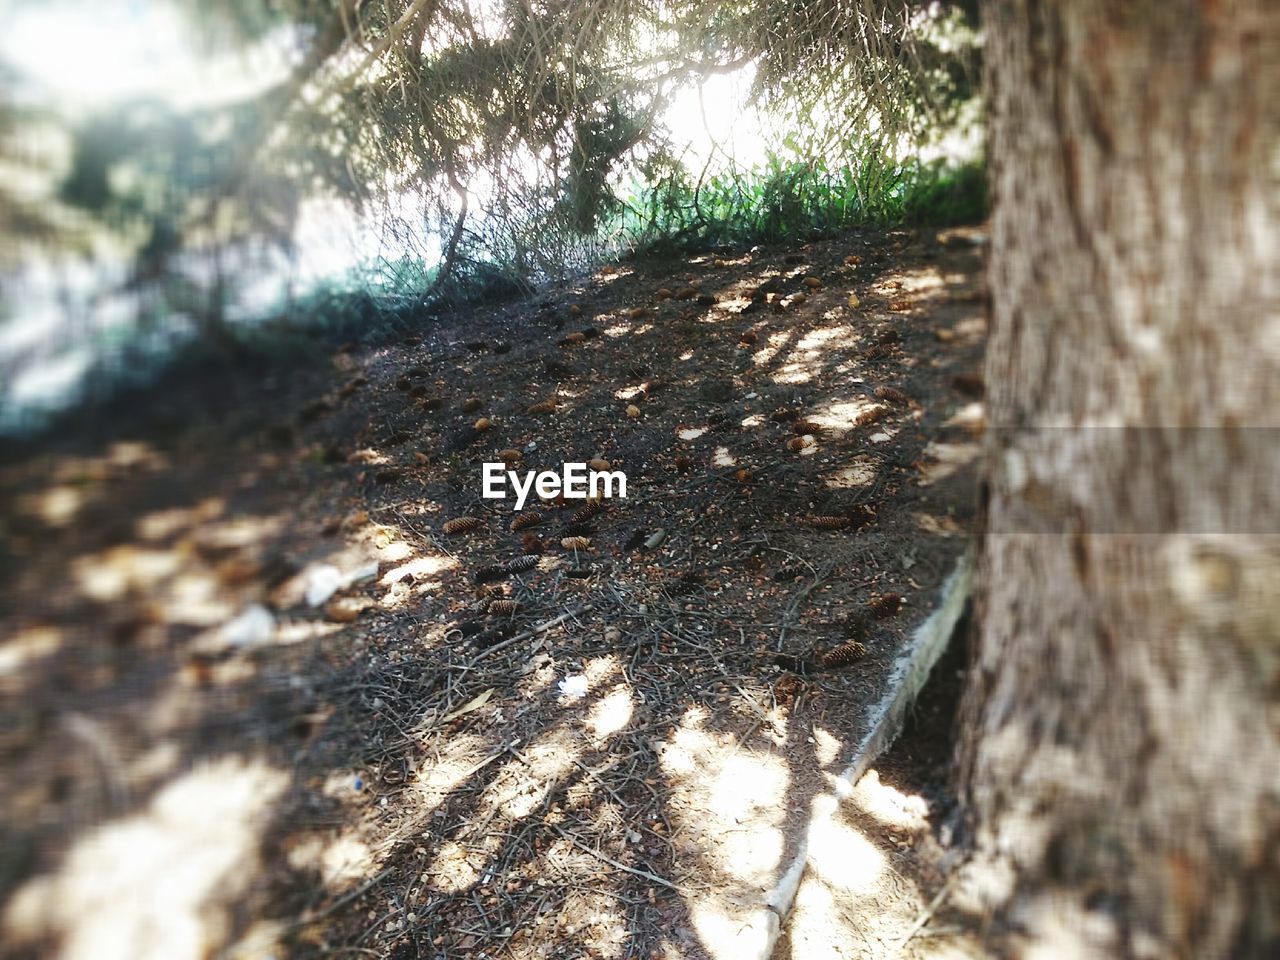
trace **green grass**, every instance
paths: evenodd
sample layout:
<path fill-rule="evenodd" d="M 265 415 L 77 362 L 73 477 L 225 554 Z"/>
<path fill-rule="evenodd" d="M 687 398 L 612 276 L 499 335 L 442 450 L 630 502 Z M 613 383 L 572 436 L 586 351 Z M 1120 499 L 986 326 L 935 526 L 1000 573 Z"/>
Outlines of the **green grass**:
<path fill-rule="evenodd" d="M 830 168 L 821 161 L 784 161 L 774 158 L 762 169 L 721 174 L 696 182 L 676 172 L 655 185 L 634 184 L 631 194 L 607 228 L 615 243 L 643 254 L 720 245 L 799 242 L 853 227 L 911 225 L 946 226 L 981 220 L 986 212 L 985 169 L 979 162 L 958 166 L 919 163 L 889 164 L 868 156 L 859 165 Z"/>

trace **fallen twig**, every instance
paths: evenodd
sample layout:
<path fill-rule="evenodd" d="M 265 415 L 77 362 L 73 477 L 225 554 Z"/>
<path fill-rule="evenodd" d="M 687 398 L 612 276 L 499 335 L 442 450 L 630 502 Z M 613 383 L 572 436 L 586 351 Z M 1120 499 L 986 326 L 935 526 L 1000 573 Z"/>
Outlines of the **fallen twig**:
<path fill-rule="evenodd" d="M 901 956 L 911 941 L 927 924 L 946 899 L 956 875 L 954 871 L 942 887 L 916 919 L 910 928 L 898 944 L 893 956 Z"/>
<path fill-rule="evenodd" d="M 332 904 L 319 912 L 308 916 L 301 917 L 290 924 L 286 929 L 292 930 L 307 926 L 328 917 L 382 882 L 389 875 L 394 872 L 396 868 L 388 868 L 354 890 L 341 897 Z"/>
<path fill-rule="evenodd" d="M 574 610 L 568 611 L 552 619 L 513 636 L 484 650 L 469 661 L 461 668 L 465 671 L 472 668 L 484 659 L 513 645 L 552 628 L 591 609 L 592 604 L 588 603 L 581 606 Z"/>
<path fill-rule="evenodd" d="M 563 829 L 557 826 L 557 831 L 578 848 L 592 855 L 615 868 L 658 884 L 679 893 L 683 892 L 675 884 L 661 877 L 649 872 L 627 866 L 613 859 L 578 840 L 577 838 Z"/>
<path fill-rule="evenodd" d="M 782 650 L 787 630 L 799 606 L 807 598 L 809 594 L 828 579 L 833 568 L 834 564 L 828 561 L 815 575 L 813 579 L 794 596 L 785 611 L 782 619 L 784 624 L 779 632 L 776 648 L 778 652 Z"/>

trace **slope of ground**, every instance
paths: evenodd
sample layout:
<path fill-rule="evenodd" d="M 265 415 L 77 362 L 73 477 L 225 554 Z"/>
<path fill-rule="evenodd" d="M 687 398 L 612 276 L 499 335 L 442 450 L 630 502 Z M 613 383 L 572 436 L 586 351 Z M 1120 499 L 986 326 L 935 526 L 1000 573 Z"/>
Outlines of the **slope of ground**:
<path fill-rule="evenodd" d="M 340 348 L 328 383 L 304 397 L 309 380 L 235 385 L 235 402 L 210 411 L 172 399 L 165 431 L 123 422 L 110 440 L 75 438 L 4 468 L 5 638 L 0 650 L 3 931 L 13 955 L 38 955 L 57 943 L 67 956 L 705 957 L 743 955 L 743 927 L 794 852 L 798 831 L 859 738 L 909 628 L 927 614 L 963 547 L 975 503 L 972 475 L 984 330 L 979 254 L 964 232 L 939 238 L 902 233 L 852 235 L 790 251 L 757 250 L 619 267 L 539 300 L 473 310 L 393 346 Z M 830 887 L 860 900 L 860 936 L 846 955 L 878 956 L 905 935 L 940 882 L 928 802 L 875 775 L 851 796 L 853 824 L 836 838 L 850 869 Z M 627 474 L 626 499 L 529 505 L 539 523 L 513 531 L 513 502 L 481 499 L 481 464 L 505 453 L 519 472 L 599 458 Z M 793 957 L 831 955 L 793 930 L 781 946 Z"/>

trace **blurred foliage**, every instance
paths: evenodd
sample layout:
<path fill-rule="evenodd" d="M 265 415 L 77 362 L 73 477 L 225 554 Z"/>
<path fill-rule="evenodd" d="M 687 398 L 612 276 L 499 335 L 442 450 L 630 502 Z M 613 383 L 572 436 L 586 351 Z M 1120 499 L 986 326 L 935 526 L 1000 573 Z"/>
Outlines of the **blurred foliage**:
<path fill-rule="evenodd" d="M 305 202 L 333 197 L 354 206 L 366 223 L 379 223 L 389 257 L 307 292 L 292 291 L 279 316 L 349 333 L 407 322 L 434 303 L 510 294 L 614 256 L 711 244 L 782 241 L 858 224 L 910 221 L 948 223 L 982 216 L 982 171 L 923 163 L 917 151 L 960 123 L 975 97 L 978 38 L 975 4 L 958 0 L 692 0 L 676 5 L 627 0 L 150 0 L 180 14 L 196 50 L 211 58 L 257 49 L 273 52 L 280 68 L 250 92 L 180 110 L 158 96 L 73 113 L 10 94 L 19 86 L 0 75 L 0 233 L 75 256 L 109 250 L 131 264 L 121 282 L 144 322 L 163 322 L 215 343 L 243 340 L 237 326 L 260 335 L 262 316 L 248 324 L 236 296 L 289 252 Z M 663 112 L 680 92 L 708 77 L 753 67 L 755 98 L 786 131 L 763 167 L 689 168 L 686 149 L 663 124 Z M 32 188 L 20 171 L 43 168 L 52 186 Z M 60 0 L 88 17 L 97 6 Z"/>
<path fill-rule="evenodd" d="M 775 199 L 761 198 L 761 207 L 786 220 L 791 186 L 803 194 L 815 183 L 844 184 L 858 191 L 851 204 L 881 218 L 895 202 L 902 175 L 882 170 L 891 151 L 950 122 L 958 105 L 973 97 L 974 17 L 971 4 L 882 0 L 766 0 L 750 3 L 693 0 L 676 6 L 630 0 L 536 0 L 418 0 L 384 3 L 344 0 L 159 0 L 182 11 L 202 49 L 214 52 L 285 36 L 297 62 L 280 83 L 241 102 L 179 116 L 155 102 L 125 104 L 75 124 L 73 159 L 60 198 L 128 239 L 139 258 L 140 278 L 154 278 L 183 247 L 232 243 L 249 234 L 287 239 L 300 196 L 325 190 L 367 206 L 411 191 L 421 199 L 424 229 L 433 230 L 459 255 L 501 264 L 530 279 L 580 257 L 582 241 L 625 214 L 626 203 L 614 186 L 678 164 L 659 117 L 680 87 L 715 72 L 755 63 L 757 95 L 789 113 L 796 129 L 811 131 L 804 151 L 834 168 L 765 172 L 756 182 Z M 482 182 L 485 209 L 461 212 L 458 195 Z M 480 218 L 510 221 L 499 229 L 472 223 Z M 875 177 L 884 177 L 884 198 L 873 199 Z"/>

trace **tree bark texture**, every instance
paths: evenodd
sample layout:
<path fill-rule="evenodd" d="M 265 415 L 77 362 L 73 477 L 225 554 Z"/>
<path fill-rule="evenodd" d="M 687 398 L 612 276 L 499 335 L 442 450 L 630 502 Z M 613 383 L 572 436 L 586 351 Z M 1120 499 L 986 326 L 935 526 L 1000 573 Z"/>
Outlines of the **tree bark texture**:
<path fill-rule="evenodd" d="M 1033 957 L 1280 957 L 1280 3 L 1272 1 L 989 0 L 984 6 L 992 181 L 987 516 L 981 554 L 977 645 L 962 714 L 960 768 L 975 847 L 969 902 L 987 918 L 996 952 Z"/>

